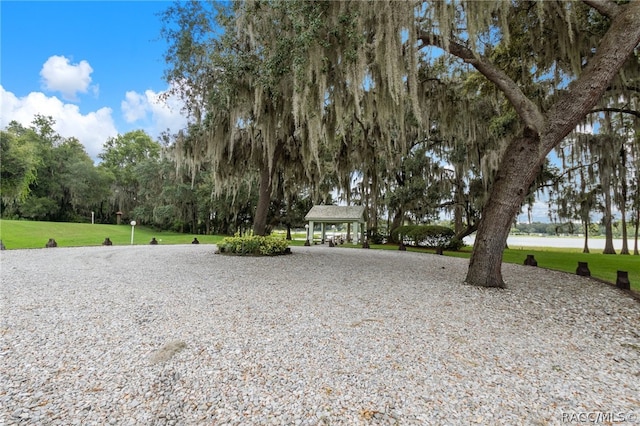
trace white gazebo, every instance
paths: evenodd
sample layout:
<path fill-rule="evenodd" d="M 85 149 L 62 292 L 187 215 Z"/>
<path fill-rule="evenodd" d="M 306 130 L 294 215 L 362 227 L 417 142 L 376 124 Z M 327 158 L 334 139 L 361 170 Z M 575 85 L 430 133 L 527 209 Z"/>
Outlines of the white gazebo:
<path fill-rule="evenodd" d="M 307 241 L 313 242 L 314 223 L 321 223 L 321 228 L 322 242 L 326 241 L 326 224 L 340 224 L 347 223 L 353 226 L 354 243 L 358 243 L 363 237 L 365 231 L 364 206 L 346 206 L 324 205 L 314 205 L 304 218 L 308 222 Z"/>

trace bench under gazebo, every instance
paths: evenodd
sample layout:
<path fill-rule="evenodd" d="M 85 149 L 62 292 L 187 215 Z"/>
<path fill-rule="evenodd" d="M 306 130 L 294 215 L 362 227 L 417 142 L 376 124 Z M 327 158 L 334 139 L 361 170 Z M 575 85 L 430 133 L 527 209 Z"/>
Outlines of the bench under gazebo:
<path fill-rule="evenodd" d="M 326 240 L 326 224 L 352 224 L 353 239 L 355 244 L 362 240 L 365 232 L 364 206 L 346 206 L 324 205 L 317 205 L 312 207 L 305 217 L 305 221 L 308 222 L 307 236 L 307 241 L 313 243 L 314 228 L 315 224 L 321 224 L 321 241 L 323 244 Z"/>

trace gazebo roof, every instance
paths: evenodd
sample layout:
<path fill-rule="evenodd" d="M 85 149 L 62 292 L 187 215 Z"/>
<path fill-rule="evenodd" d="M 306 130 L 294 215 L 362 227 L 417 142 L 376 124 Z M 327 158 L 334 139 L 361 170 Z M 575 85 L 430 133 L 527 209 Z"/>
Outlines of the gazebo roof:
<path fill-rule="evenodd" d="M 305 221 L 321 222 L 328 223 L 336 223 L 357 222 L 364 223 L 364 206 L 346 206 L 324 205 L 314 205 L 305 217 Z"/>

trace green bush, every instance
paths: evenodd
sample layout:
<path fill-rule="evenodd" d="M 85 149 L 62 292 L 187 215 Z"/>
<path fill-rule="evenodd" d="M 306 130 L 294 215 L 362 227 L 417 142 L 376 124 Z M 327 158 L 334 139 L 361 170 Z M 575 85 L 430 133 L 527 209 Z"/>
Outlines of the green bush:
<path fill-rule="evenodd" d="M 372 228 L 368 230 L 368 238 L 371 243 L 376 244 L 383 244 L 387 237 L 383 233 L 378 230 L 378 228 Z"/>
<path fill-rule="evenodd" d="M 450 248 L 454 249 L 459 248 L 460 241 L 454 240 L 455 232 L 450 228 L 444 226 L 432 225 L 406 225 L 397 228 L 393 231 L 395 235 L 399 235 L 404 242 L 417 246 L 422 246 L 432 248 Z"/>
<path fill-rule="evenodd" d="M 445 249 L 454 251 L 458 251 L 467 245 L 462 241 L 464 240 L 456 239 L 454 236 L 446 247 L 445 245 Z"/>
<path fill-rule="evenodd" d="M 242 236 L 237 234 L 232 237 L 225 237 L 218 245 L 220 253 L 246 255 L 258 255 L 271 256 L 291 253 L 288 244 L 284 238 L 273 236 L 258 236 L 251 233 Z"/>

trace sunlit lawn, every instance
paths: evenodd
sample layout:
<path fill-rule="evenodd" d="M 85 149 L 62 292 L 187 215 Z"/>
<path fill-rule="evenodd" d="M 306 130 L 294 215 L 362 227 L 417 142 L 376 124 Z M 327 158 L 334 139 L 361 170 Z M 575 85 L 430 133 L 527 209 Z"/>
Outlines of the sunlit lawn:
<path fill-rule="evenodd" d="M 130 224 L 122 225 L 113 225 L 30 221 L 0 220 L 0 238 L 7 249 L 32 248 L 44 248 L 49 238 L 55 239 L 59 247 L 92 246 L 99 246 L 108 236 L 114 245 L 131 245 L 131 228 Z M 195 236 L 202 244 L 213 244 L 221 240 L 222 236 L 184 234 L 155 230 L 142 226 L 135 226 L 133 244 L 148 244 L 154 236 L 162 244 L 190 244 Z"/>

